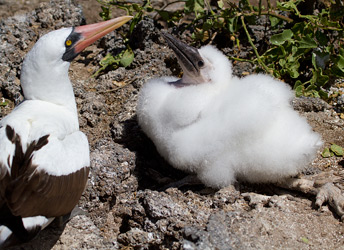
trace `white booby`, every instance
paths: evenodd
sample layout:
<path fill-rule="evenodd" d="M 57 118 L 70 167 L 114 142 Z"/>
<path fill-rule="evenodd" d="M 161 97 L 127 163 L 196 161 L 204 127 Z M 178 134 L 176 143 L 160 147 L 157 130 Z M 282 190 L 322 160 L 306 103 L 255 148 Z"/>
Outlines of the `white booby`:
<path fill-rule="evenodd" d="M 154 143 L 159 153 L 173 166 L 179 169 L 194 173 L 205 185 L 216 188 L 221 188 L 234 183 L 237 179 L 254 183 L 277 182 L 287 177 L 295 175 L 306 167 L 315 157 L 317 151 L 322 144 L 320 136 L 312 130 L 306 119 L 293 110 L 291 103 L 293 93 L 288 85 L 267 75 L 260 74 L 252 75 L 242 78 L 232 77 L 232 66 L 226 56 L 213 46 L 204 46 L 198 50 L 181 42 L 168 34 L 164 33 L 165 40 L 175 53 L 183 72 L 183 77 L 179 79 L 172 77 L 165 77 L 149 80 L 140 90 L 137 107 L 138 122 L 142 129 Z"/>
<path fill-rule="evenodd" d="M 53 31 L 41 37 L 26 56 L 23 63 L 21 73 L 21 84 L 25 100 L 8 115 L 0 121 L 0 248 L 15 242 L 25 242 L 31 239 L 55 217 L 63 216 L 71 212 L 78 202 L 81 195 L 85 188 L 90 166 L 89 147 L 87 137 L 79 129 L 77 109 L 71 82 L 68 76 L 68 71 L 71 61 L 85 48 L 98 39 L 129 21 L 132 17 L 124 16 L 103 22 L 71 28 L 65 28 Z"/>

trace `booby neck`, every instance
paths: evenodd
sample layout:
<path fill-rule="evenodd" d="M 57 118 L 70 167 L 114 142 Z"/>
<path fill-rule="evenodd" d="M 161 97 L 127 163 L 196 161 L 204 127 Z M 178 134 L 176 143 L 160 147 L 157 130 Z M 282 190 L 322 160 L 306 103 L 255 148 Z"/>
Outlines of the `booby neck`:
<path fill-rule="evenodd" d="M 24 96 L 26 100 L 40 100 L 64 106 L 76 112 L 76 103 L 71 83 L 68 75 L 68 71 L 70 64 L 70 62 L 62 60 L 61 56 L 56 56 L 56 53 L 63 54 L 63 46 L 59 52 L 57 44 L 65 42 L 59 40 L 64 39 L 72 30 L 72 28 L 66 28 L 47 34 L 38 41 L 27 55 L 24 60 L 21 72 L 21 85 L 23 90 Z M 43 42 L 49 39 L 50 43 Z"/>

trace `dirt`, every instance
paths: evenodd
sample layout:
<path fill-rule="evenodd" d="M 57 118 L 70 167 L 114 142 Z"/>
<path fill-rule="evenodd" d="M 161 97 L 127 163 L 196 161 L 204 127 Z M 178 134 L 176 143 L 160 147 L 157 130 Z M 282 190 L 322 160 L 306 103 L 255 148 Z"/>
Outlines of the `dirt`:
<path fill-rule="evenodd" d="M 87 214 L 74 217 L 62 228 L 54 224 L 43 231 L 31 242 L 17 249 L 244 249 L 344 249 L 344 224 L 327 203 L 319 209 L 315 207 L 315 197 L 269 185 L 254 185 L 239 183 L 219 190 L 209 189 L 202 185 L 163 189 L 165 185 L 183 178 L 186 174 L 171 167 L 160 157 L 151 141 L 143 134 L 136 120 L 135 112 L 137 95 L 142 85 L 150 78 L 163 75 L 179 75 L 180 71 L 175 58 L 159 35 L 158 28 L 152 19 L 147 18 L 136 27 L 134 41 L 131 45 L 135 54 L 135 61 L 126 69 L 120 68 L 106 72 L 97 77 L 92 76 L 99 68 L 98 61 L 108 53 L 115 53 L 124 48 L 120 34 L 129 29 L 127 25 L 88 48 L 71 64 L 70 72 L 78 107 L 81 130 L 87 134 L 91 148 L 91 170 L 88 185 L 78 204 Z M 65 26 L 78 25 L 83 22 L 91 23 L 100 20 L 98 13 L 100 9 L 98 1 L 75 1 L 81 8 L 69 1 L 56 1 L 40 4 L 47 1 L 17 1 L 1 0 L 0 5 L 1 19 L 0 96 L 10 103 L 0 109 L 0 118 L 10 112 L 23 98 L 19 85 L 20 65 L 25 54 L 42 33 Z M 323 137 L 326 147 L 335 142 L 344 147 L 344 121 L 332 107 L 318 100 L 303 99 L 295 99 L 295 107 Z M 306 172 L 299 176 L 310 179 L 321 179 L 334 183 L 344 193 L 344 161 L 342 157 L 322 158 L 319 151 L 318 157 Z M 248 64 L 234 63 L 234 71 L 239 76 L 252 72 L 253 68 Z M 269 202 L 252 202 L 256 199 Z"/>

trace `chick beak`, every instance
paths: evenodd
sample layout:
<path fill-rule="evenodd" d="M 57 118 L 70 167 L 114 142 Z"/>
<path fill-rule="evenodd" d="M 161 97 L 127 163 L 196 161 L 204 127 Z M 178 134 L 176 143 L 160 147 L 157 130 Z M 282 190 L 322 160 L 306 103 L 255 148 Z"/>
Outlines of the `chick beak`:
<path fill-rule="evenodd" d="M 110 20 L 98 23 L 80 26 L 74 28 L 72 34 L 69 36 L 72 38 L 74 37 L 76 41 L 73 43 L 71 47 L 67 48 L 65 55 L 63 56 L 63 60 L 68 61 L 72 60 L 82 51 L 91 44 L 97 40 L 101 38 L 112 31 L 118 28 L 133 18 L 132 16 L 124 16 L 116 18 Z"/>
<path fill-rule="evenodd" d="M 200 76 L 200 69 L 204 66 L 204 62 L 202 58 L 197 49 L 182 42 L 174 37 L 168 33 L 162 31 L 162 35 L 169 46 L 174 52 L 177 58 L 179 63 L 184 71 L 184 75 L 186 74 L 192 77 L 196 78 Z"/>

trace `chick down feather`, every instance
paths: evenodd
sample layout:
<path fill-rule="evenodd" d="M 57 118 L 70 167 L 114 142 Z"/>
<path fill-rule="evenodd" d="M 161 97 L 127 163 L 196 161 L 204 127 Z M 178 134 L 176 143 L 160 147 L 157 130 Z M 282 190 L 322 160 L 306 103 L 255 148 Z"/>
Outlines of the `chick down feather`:
<path fill-rule="evenodd" d="M 322 141 L 319 135 L 313 131 L 307 120 L 292 109 L 291 102 L 294 94 L 288 85 L 269 76 L 261 74 L 248 76 L 240 79 L 232 76 L 232 66 L 226 56 L 212 46 L 205 46 L 198 50 L 205 64 L 200 71 L 204 81 L 178 87 L 173 83 L 179 79 L 171 77 L 165 77 L 149 80 L 140 91 L 137 107 L 138 122 L 143 130 L 154 143 L 159 153 L 173 166 L 179 169 L 197 174 L 198 178 L 207 186 L 218 188 L 233 184 L 237 179 L 254 183 L 271 182 L 277 182 L 284 178 L 295 175 L 308 166 L 316 156 L 317 151 L 322 145 Z"/>

